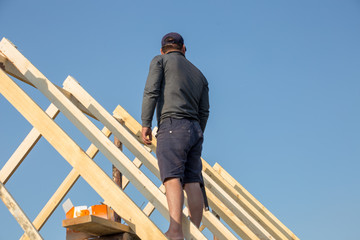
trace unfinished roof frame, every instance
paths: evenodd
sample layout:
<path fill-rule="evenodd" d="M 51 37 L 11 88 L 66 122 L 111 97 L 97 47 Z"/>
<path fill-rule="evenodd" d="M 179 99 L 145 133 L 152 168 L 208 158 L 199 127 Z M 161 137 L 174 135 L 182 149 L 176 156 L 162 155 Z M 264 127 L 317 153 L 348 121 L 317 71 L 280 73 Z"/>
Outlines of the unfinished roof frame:
<path fill-rule="evenodd" d="M 21 239 L 26 239 L 33 234 L 37 234 L 41 237 L 38 232 L 80 176 L 118 213 L 138 236 L 143 239 L 167 239 L 149 217 L 155 208 L 169 221 L 164 185 L 157 187 L 139 168 L 143 164 L 159 179 L 159 172 L 156 158 L 149 151 L 156 151 L 156 138 L 150 148 L 141 143 L 141 125 L 134 119 L 120 106 L 116 107 L 112 115 L 105 110 L 90 94 L 86 92 L 74 78 L 68 75 L 63 88 L 55 85 L 51 82 L 22 55 L 10 41 L 4 38 L 0 43 L 0 61 L 5 67 L 4 71 L 0 69 L 0 92 L 34 127 L 0 172 L 0 186 L 9 200 L 15 206 L 23 213 L 12 213 L 15 218 L 21 217 L 20 224 L 25 232 Z M 217 164 L 212 168 L 203 158 L 203 174 L 208 195 L 210 206 L 223 220 L 232 229 L 228 229 L 211 211 L 204 211 L 203 224 L 219 239 L 237 239 L 232 231 L 236 232 L 242 239 L 298 239 L 294 234 L 263 206 L 249 193 Z M 35 145 L 42 135 L 73 167 L 72 170 L 33 222 L 31 223 L 4 186 L 14 172 Z M 105 172 L 92 160 L 100 150 L 110 162 L 123 173 L 124 189 L 130 181 L 146 198 L 149 202 L 142 211 L 125 192 L 115 184 Z M 85 153 L 54 121 L 60 111 L 93 143 Z M 35 87 L 50 100 L 51 104 L 45 113 L 8 75 L 8 74 Z M 183 228 L 186 239 L 207 239 L 190 221 L 187 216 L 187 210 L 185 207 L 183 219 Z M 108 138 L 112 134 L 118 138 L 136 157 L 133 162 L 114 145 Z M 101 132 L 83 113 L 99 121 L 105 126 Z M 30 227 L 23 227 L 23 223 Z"/>

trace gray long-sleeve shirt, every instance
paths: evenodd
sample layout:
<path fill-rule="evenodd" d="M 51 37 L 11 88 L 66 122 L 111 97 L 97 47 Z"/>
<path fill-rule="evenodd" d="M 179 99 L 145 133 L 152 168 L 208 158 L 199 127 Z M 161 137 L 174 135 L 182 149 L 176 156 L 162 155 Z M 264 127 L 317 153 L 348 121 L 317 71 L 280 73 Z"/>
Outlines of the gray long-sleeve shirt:
<path fill-rule="evenodd" d="M 180 52 L 175 51 L 162 55 L 156 56 L 151 62 L 148 76 L 144 91 L 142 106 L 142 127 L 150 127 L 156 106 L 157 118 L 158 124 L 164 119 L 169 117 L 178 118 L 189 118 L 199 121 L 201 127 L 204 132 L 209 114 L 209 92 L 208 83 L 206 79 L 199 69 L 194 66 L 191 62 L 186 59 L 184 55 Z"/>

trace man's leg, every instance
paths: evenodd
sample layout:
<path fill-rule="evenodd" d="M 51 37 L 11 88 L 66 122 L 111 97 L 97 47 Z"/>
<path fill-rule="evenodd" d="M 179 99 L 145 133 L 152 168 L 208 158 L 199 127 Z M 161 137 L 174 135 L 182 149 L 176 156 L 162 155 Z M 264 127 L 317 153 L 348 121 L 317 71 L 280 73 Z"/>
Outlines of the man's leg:
<path fill-rule="evenodd" d="M 199 228 L 201 221 L 203 213 L 203 197 L 201 189 L 199 183 L 186 183 L 184 187 L 185 190 L 187 195 L 188 204 L 190 220 Z"/>
<path fill-rule="evenodd" d="M 167 179 L 164 183 L 164 185 L 166 189 L 166 196 L 168 204 L 170 217 L 170 225 L 168 231 L 165 233 L 167 237 L 174 240 L 183 239 L 185 239 L 184 238 L 182 230 L 182 214 L 184 199 L 184 195 L 182 185 L 179 178 L 170 178 L 172 179 Z"/>

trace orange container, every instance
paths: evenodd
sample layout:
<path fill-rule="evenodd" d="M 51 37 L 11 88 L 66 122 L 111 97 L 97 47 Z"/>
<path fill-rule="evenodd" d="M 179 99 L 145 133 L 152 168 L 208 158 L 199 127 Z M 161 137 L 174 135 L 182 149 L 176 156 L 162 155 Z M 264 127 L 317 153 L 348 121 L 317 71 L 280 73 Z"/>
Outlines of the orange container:
<path fill-rule="evenodd" d="M 76 206 L 71 208 L 66 214 L 66 219 L 75 218 L 88 215 L 92 215 L 100 217 L 105 219 L 114 220 L 114 211 L 108 206 L 104 204 L 100 204 L 102 205 L 94 205 L 88 208 L 85 207 L 87 206 Z"/>
<path fill-rule="evenodd" d="M 91 215 L 97 216 L 102 218 L 109 219 L 109 213 L 108 209 L 109 209 L 107 205 L 103 204 L 101 205 L 95 205 L 91 206 Z"/>

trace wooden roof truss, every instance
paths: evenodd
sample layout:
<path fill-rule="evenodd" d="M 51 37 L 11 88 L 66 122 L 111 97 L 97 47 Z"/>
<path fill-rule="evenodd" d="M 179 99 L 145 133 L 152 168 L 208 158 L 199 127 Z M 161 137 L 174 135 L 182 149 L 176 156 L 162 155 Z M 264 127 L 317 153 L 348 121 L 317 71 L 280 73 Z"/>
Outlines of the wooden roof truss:
<path fill-rule="evenodd" d="M 0 43 L 0 62 L 4 67 L 0 72 L 0 92 L 34 127 L 0 171 L 0 197 L 11 213 L 25 232 L 21 239 L 42 239 L 39 231 L 70 190 L 80 176 L 104 199 L 105 203 L 112 207 L 141 239 L 166 239 L 166 237 L 149 217 L 156 208 L 169 221 L 164 185 L 157 186 L 139 169 L 143 163 L 156 177 L 160 177 L 156 158 L 151 152 L 156 152 L 156 138 L 151 146 L 144 146 L 141 141 L 141 125 L 119 105 L 111 114 L 106 110 L 71 76 L 67 77 L 62 87 L 57 86 L 50 81 L 27 59 L 17 49 L 10 41 L 4 38 Z M 217 163 L 212 168 L 203 158 L 203 174 L 209 203 L 212 211 L 204 211 L 202 226 L 199 230 L 188 219 L 186 206 L 183 213 L 183 228 L 186 239 L 206 239 L 201 230 L 207 228 L 219 239 L 236 239 L 240 237 L 247 240 L 264 239 L 299 239 Z M 62 156 L 73 168 L 54 194 L 40 212 L 32 223 L 5 187 L 6 183 L 41 137 L 45 138 Z M 60 112 L 65 116 L 93 143 L 85 152 L 54 120 Z M 119 188 L 112 180 L 93 160 L 99 150 L 123 175 L 123 189 Z M 36 88 L 50 100 L 51 104 L 46 111 L 40 108 L 9 75 L 14 77 Z M 136 205 L 133 201 L 123 190 L 130 181 L 149 202 L 143 209 Z M 132 153 L 136 158 L 132 161 L 111 142 L 109 138 L 111 134 L 118 138 Z M 105 127 L 101 130 L 95 126 L 88 116 L 101 122 Z"/>

